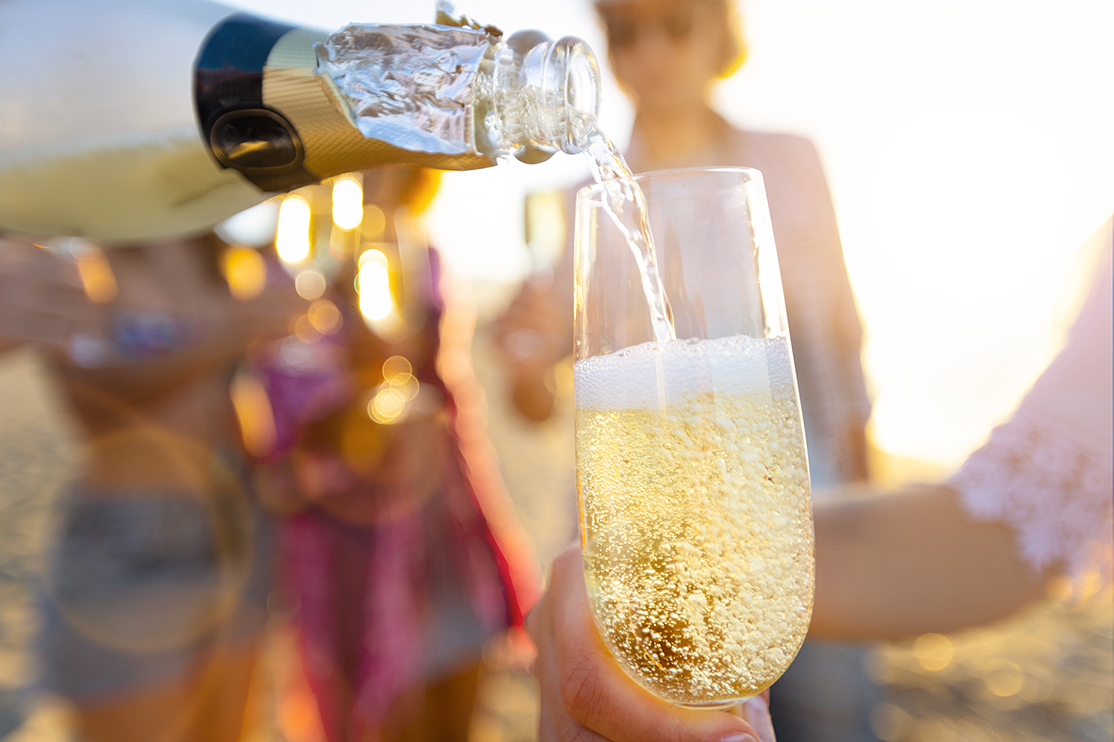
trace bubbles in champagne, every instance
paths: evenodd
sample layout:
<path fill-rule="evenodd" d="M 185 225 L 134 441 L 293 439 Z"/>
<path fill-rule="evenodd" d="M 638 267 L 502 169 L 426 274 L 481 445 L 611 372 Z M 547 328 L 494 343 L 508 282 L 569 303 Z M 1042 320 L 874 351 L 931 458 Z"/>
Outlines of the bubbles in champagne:
<path fill-rule="evenodd" d="M 738 337 L 720 340 L 649 343 L 616 354 L 583 360 L 576 365 L 577 470 L 586 575 L 596 620 L 607 645 L 631 675 L 646 688 L 675 703 L 718 706 L 762 692 L 788 667 L 805 636 L 811 615 L 813 574 L 812 535 L 805 447 L 787 339 Z"/>

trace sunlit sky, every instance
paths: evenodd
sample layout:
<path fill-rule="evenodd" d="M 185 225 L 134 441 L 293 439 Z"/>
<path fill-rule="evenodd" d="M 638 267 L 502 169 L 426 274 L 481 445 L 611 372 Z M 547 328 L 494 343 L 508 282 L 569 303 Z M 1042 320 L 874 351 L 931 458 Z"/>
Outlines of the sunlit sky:
<path fill-rule="evenodd" d="M 835 199 L 847 261 L 868 336 L 864 359 L 875 404 L 874 443 L 892 453 L 950 466 L 960 462 L 1010 410 L 1056 348 L 1072 304 L 1062 298 L 1066 289 L 1086 280 L 1080 248 L 1114 210 L 1114 3 L 1102 0 L 747 0 L 742 5 L 751 55 L 743 69 L 715 91 L 720 111 L 744 127 L 795 132 L 814 139 L 824 159 Z M 491 283 L 516 281 L 532 267 L 523 239 L 522 200 L 526 191 L 564 186 L 588 177 L 585 163 L 574 157 L 558 157 L 539 167 L 510 163 L 488 171 L 447 175 L 431 215 L 430 233 L 457 273 L 475 281 L 478 293 Z M 580 35 L 602 56 L 605 48 L 589 0 L 467 0 L 458 9 L 508 30 L 538 27 L 552 36 Z M 239 0 L 232 4 L 325 29 L 349 22 L 421 22 L 431 19 L 433 0 Z M 621 145 L 627 139 L 632 111 L 611 79 L 605 81 L 601 124 Z"/>

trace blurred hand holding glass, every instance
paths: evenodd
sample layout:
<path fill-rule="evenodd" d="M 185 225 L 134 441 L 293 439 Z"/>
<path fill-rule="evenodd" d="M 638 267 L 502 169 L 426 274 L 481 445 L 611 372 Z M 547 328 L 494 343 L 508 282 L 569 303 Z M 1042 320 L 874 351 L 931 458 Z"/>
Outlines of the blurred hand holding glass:
<path fill-rule="evenodd" d="M 614 180 L 583 189 L 578 196 L 576 234 L 576 439 L 577 477 L 586 578 L 596 622 L 605 643 L 627 673 L 642 686 L 673 703 L 698 707 L 727 707 L 764 691 L 787 669 L 803 641 L 810 621 L 813 589 L 813 537 L 804 436 L 778 265 L 761 174 L 753 169 L 722 169 L 661 172 L 633 178 L 644 194 L 659 268 L 678 340 L 656 341 L 642 280 L 621 224 L 612 214 Z"/>

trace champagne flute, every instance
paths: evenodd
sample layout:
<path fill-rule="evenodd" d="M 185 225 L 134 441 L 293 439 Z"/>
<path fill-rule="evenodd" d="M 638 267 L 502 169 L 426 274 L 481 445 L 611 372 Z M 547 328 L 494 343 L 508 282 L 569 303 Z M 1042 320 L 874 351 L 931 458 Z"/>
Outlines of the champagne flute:
<path fill-rule="evenodd" d="M 615 186 L 606 182 L 587 187 L 578 194 L 576 225 L 576 321 L 575 378 L 577 480 L 585 574 L 595 620 L 605 644 L 631 678 L 656 695 L 680 705 L 707 708 L 730 707 L 765 690 L 786 670 L 802 644 L 810 622 L 813 594 L 813 534 L 805 440 L 776 253 L 761 174 L 754 169 L 718 168 L 655 173 L 634 177 L 630 183 L 643 191 L 658 266 L 678 340 L 656 340 L 638 266 L 615 212 Z"/>

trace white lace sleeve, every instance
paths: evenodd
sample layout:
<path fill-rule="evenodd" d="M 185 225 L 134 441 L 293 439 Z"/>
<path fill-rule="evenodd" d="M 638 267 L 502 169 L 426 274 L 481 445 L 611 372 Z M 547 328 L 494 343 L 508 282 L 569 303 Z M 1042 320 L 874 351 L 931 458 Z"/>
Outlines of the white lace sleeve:
<path fill-rule="evenodd" d="M 1010 422 L 995 429 L 986 445 L 973 454 L 949 483 L 959 493 L 966 512 L 975 520 L 1005 522 L 1015 529 L 1021 555 L 1035 569 L 1063 562 L 1074 573 L 1083 567 L 1094 544 L 1109 541 L 1111 534 L 1111 511 L 1114 482 L 1110 451 L 1077 440 L 1054 423 L 1037 415 L 1019 411 Z"/>
<path fill-rule="evenodd" d="M 985 445 L 973 454 L 949 483 L 959 494 L 965 510 L 975 520 L 1005 522 L 1015 529 L 1021 556 L 1036 569 L 1059 564 L 1076 573 L 1087 564 L 1096 544 L 1111 544 L 1114 503 L 1114 429 L 1112 389 L 1112 318 L 1110 252 L 1108 248 L 1091 293 L 1063 349 L 1028 394 L 1010 421 L 996 428 Z M 1109 574 L 1111 565 L 1103 563 L 1101 571 Z"/>

